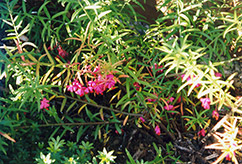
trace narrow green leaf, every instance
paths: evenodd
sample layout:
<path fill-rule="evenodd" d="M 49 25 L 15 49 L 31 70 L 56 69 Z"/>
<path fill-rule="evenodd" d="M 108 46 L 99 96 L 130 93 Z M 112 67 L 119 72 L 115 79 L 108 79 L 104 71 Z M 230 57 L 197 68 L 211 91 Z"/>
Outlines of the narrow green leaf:
<path fill-rule="evenodd" d="M 71 110 L 76 103 L 78 101 L 75 101 L 67 108 L 66 113 L 67 113 Z"/>
<path fill-rule="evenodd" d="M 63 110 L 66 104 L 67 98 L 65 97 L 62 102 L 62 104 L 60 110 L 62 113 L 63 111 Z"/>

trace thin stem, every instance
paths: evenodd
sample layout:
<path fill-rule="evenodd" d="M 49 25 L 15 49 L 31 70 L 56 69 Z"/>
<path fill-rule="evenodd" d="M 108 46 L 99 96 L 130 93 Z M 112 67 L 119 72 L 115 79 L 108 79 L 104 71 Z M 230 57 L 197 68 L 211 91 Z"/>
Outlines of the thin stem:
<path fill-rule="evenodd" d="M 125 112 L 115 109 L 100 105 L 96 104 L 95 104 L 81 100 L 77 98 L 72 97 L 62 93 L 55 91 L 54 92 L 56 93 L 64 96 L 68 98 L 73 99 L 73 100 L 78 101 L 85 104 L 99 108 L 105 109 L 111 111 L 119 113 L 126 115 L 138 117 L 142 117 L 144 115 L 142 114 L 138 114 Z"/>
<path fill-rule="evenodd" d="M 114 122 L 105 121 L 101 122 L 92 122 L 76 123 L 61 123 L 45 124 L 37 125 L 37 127 L 42 127 L 57 126 L 70 126 L 85 125 L 97 125 L 106 124 L 110 124 L 121 123 L 121 121 L 117 122 Z M 32 125 L 30 126 L 23 126 L 19 128 L 28 128 L 32 127 Z"/>
<path fill-rule="evenodd" d="M 175 141 L 176 138 L 175 137 L 172 133 L 170 133 L 164 125 L 165 124 L 159 123 L 160 127 L 166 132 L 173 141 Z"/>

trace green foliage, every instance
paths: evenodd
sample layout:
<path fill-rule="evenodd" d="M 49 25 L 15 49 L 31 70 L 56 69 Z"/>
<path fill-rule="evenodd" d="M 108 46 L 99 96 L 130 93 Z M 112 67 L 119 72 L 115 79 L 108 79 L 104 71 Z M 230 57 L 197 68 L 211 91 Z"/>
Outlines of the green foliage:
<path fill-rule="evenodd" d="M 93 149 L 92 143 L 82 141 L 81 144 L 82 145 L 79 145 L 75 142 L 71 142 L 69 141 L 65 142 L 65 140 L 59 138 L 61 137 L 59 136 L 58 135 L 56 139 L 52 138 L 51 137 L 49 142 L 48 143 L 49 145 L 50 146 L 45 149 L 41 145 L 41 149 L 40 156 L 36 158 L 36 161 L 39 163 L 43 163 L 47 164 L 48 162 L 51 163 L 63 163 L 67 164 L 76 163 L 85 163 L 92 160 L 92 156 L 90 153 Z M 47 155 L 43 155 L 45 154 L 42 152 L 47 152 Z"/>
<path fill-rule="evenodd" d="M 105 147 L 102 152 L 98 151 L 99 155 L 89 155 L 95 146 L 87 141 L 78 145 L 87 132 L 95 140 L 105 143 L 109 140 L 108 136 L 114 129 L 122 135 L 122 126 L 135 124 L 141 127 L 153 130 L 158 126 L 172 137 L 172 133 L 177 130 L 173 125 L 178 125 L 185 131 L 203 129 L 209 126 L 211 111 L 219 111 L 224 108 L 241 114 L 236 97 L 230 93 L 233 88 L 233 80 L 235 73 L 226 78 L 222 67 L 230 62 L 242 58 L 232 59 L 230 58 L 241 49 L 241 39 L 242 33 L 240 3 L 230 6 L 232 13 L 216 11 L 225 9 L 226 4 L 219 3 L 212 1 L 200 1 L 164 0 L 157 7 L 160 16 L 153 25 L 148 25 L 136 11 L 135 6 L 144 9 L 140 2 L 135 0 L 128 1 L 116 0 L 96 1 L 90 0 L 78 1 L 72 0 L 44 1 L 38 2 L 38 7 L 23 1 L 10 1 L 0 2 L 1 14 L 1 26 L 6 28 L 7 37 L 2 40 L 9 44 L 0 46 L 7 53 L 0 53 L 0 62 L 4 64 L 5 70 L 0 72 L 1 79 L 5 77 L 5 88 L 4 95 L 0 100 L 0 150 L 4 155 L 3 161 L 17 160 L 33 160 L 27 151 L 32 150 L 37 163 L 81 163 L 89 161 L 95 163 L 109 163 L 114 162 L 115 157 L 112 150 L 108 152 Z M 160 147 L 153 145 L 157 155 L 153 162 L 160 163 L 165 163 L 168 158 L 175 162 L 179 159 L 172 150 L 172 143 L 168 143 L 166 149 L 168 154 L 164 155 Z M 204 110 L 199 100 L 205 97 L 210 100 L 209 109 Z M 136 163 L 131 154 L 126 150 L 129 163 Z M 27 149 L 15 154 L 22 146 Z M 223 77 L 215 76 L 219 72 L 223 72 Z M 43 150 L 44 145 L 48 142 L 47 150 Z M 34 148 L 34 143 L 38 143 L 39 148 Z M 137 163 L 152 163 L 142 160 Z M 9 145 L 19 139 L 19 143 Z M 70 132 L 72 137 L 66 141 Z M 146 121 L 141 122 L 140 116 Z M 11 154 L 8 158 L 5 154 Z"/>
<path fill-rule="evenodd" d="M 159 163 L 164 164 L 166 163 L 166 159 L 170 158 L 174 160 L 173 164 L 174 163 L 179 162 L 183 162 L 179 160 L 179 156 L 178 158 L 175 158 L 173 157 L 174 153 L 171 149 L 173 148 L 173 145 L 170 143 L 166 144 L 166 150 L 165 150 L 167 155 L 163 157 L 162 150 L 159 146 L 159 149 L 155 143 L 153 143 L 153 146 L 156 152 L 156 156 L 154 160 L 150 161 L 145 161 L 143 160 L 139 161 L 137 160 L 135 161 L 127 149 L 125 150 L 127 154 L 127 156 L 129 160 L 128 162 L 127 160 L 127 164 L 150 164 Z"/>

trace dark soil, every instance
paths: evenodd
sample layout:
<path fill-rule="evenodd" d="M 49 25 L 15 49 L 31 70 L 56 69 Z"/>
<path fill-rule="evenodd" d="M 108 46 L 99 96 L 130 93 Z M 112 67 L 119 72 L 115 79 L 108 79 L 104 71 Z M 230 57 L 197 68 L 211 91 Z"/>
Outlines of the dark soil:
<path fill-rule="evenodd" d="M 205 145 L 213 144 L 214 140 L 212 137 L 205 138 L 204 143 L 201 142 L 203 138 L 197 137 L 197 134 L 192 132 L 181 134 L 181 137 L 177 136 L 175 140 L 173 140 L 165 133 L 163 133 L 159 136 L 155 134 L 152 130 L 148 130 L 144 128 L 139 128 L 134 125 L 128 125 L 123 128 L 123 134 L 116 134 L 114 130 L 109 133 L 110 139 L 104 144 L 97 141 L 93 143 L 101 148 L 96 147 L 97 150 L 101 150 L 105 146 L 108 151 L 114 150 L 116 158 L 115 162 L 119 164 L 125 163 L 129 160 L 125 152 L 126 148 L 132 156 L 134 160 L 142 161 L 142 159 L 145 161 L 150 161 L 154 160 L 157 154 L 156 150 L 154 148 L 154 144 L 162 150 L 162 156 L 164 157 L 169 156 L 165 161 L 167 164 L 176 162 L 172 159 L 178 159 L 183 162 L 179 162 L 181 163 L 208 164 L 216 160 L 221 153 L 219 151 L 208 149 L 204 149 Z M 231 163 L 231 161 L 224 160 L 223 163 Z M 242 159 L 238 162 L 241 163 Z M 171 150 L 168 152 L 167 150 Z"/>

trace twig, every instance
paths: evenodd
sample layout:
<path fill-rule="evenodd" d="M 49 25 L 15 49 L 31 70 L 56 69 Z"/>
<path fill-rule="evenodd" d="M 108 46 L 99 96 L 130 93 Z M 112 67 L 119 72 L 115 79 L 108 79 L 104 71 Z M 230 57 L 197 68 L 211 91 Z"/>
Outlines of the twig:
<path fill-rule="evenodd" d="M 176 144 L 174 146 L 179 149 L 183 151 L 185 151 L 192 154 L 193 152 L 194 154 L 194 150 L 191 150 L 185 147 L 180 146 Z"/>
<path fill-rule="evenodd" d="M 161 123 L 159 123 L 160 127 L 166 132 L 173 141 L 175 141 L 175 139 L 176 139 L 174 135 L 168 131 L 166 127 Z"/>
<path fill-rule="evenodd" d="M 56 91 L 53 92 L 57 92 L 55 93 L 62 95 L 66 97 L 80 102 L 85 104 L 99 108 L 101 108 L 115 112 L 120 113 L 126 115 L 138 117 L 142 117 L 144 115 L 142 114 L 138 114 L 125 112 L 115 109 L 100 105 L 95 104 L 81 100 L 77 98 L 72 97 L 65 94 L 60 93 Z"/>
<path fill-rule="evenodd" d="M 92 122 L 76 123 L 57 123 L 49 124 L 45 124 L 35 125 L 38 127 L 42 127 L 57 126 L 71 126 L 76 125 L 74 126 L 81 125 L 96 125 L 105 124 L 109 124 L 122 123 L 122 121 L 116 122 L 102 121 L 104 122 Z M 23 126 L 19 128 L 28 128 L 32 126 L 32 125 L 30 126 Z"/>

